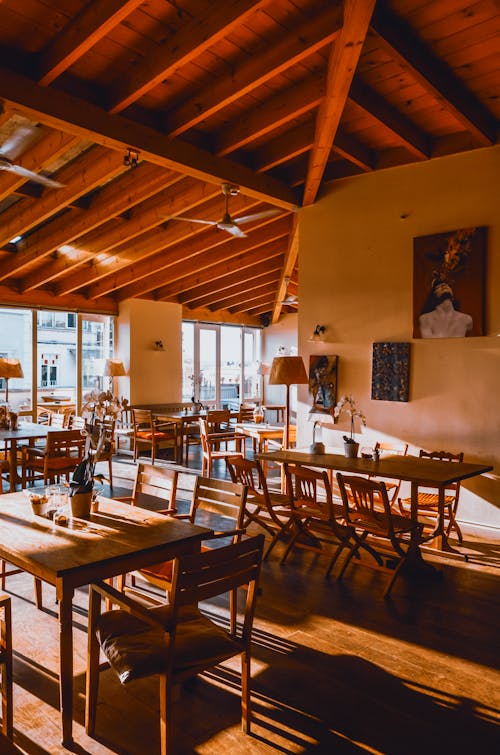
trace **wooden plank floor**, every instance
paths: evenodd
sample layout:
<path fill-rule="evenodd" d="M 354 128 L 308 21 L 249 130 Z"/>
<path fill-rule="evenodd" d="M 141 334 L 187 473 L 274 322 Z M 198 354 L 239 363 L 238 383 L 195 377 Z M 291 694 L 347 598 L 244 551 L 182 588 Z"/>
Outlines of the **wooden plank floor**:
<path fill-rule="evenodd" d="M 416 583 L 398 579 L 391 602 L 382 599 L 386 575 L 367 569 L 350 567 L 342 583 L 324 580 L 327 557 L 301 550 L 292 555 L 284 566 L 278 562 L 284 547 L 281 543 L 264 566 L 256 617 L 253 674 L 254 723 L 251 737 L 240 733 L 239 694 L 234 667 L 218 669 L 185 685 L 176 704 L 178 753 L 390 753 L 396 755 L 439 753 L 493 753 L 499 751 L 500 691 L 498 668 L 498 583 L 500 550 L 489 535 L 479 533 L 468 539 L 468 548 L 480 555 L 481 563 L 466 564 L 458 560 L 435 559 L 441 577 Z M 23 573 L 9 578 L 7 585 L 13 600 L 15 743 L 21 752 L 37 755 L 68 752 L 60 745 L 57 674 L 58 627 L 53 589 L 44 585 L 44 611 L 35 609 L 32 577 Z M 102 674 L 97 720 L 97 740 L 86 737 L 83 727 L 87 592 L 77 591 L 74 615 L 75 653 L 75 752 L 82 754 L 154 755 L 159 752 L 157 679 L 142 680 L 123 689 L 110 670 Z M 130 465 L 118 465 L 114 495 L 124 495 L 130 488 Z M 210 610 L 227 613 L 227 606 L 222 602 Z"/>

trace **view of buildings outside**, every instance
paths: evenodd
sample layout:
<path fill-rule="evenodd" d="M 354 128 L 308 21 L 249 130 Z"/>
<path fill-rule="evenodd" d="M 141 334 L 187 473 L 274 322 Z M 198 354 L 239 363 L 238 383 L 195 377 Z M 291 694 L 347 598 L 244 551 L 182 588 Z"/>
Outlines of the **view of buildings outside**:
<path fill-rule="evenodd" d="M 52 400 L 77 403 L 77 369 L 78 327 L 80 322 L 82 331 L 82 389 L 84 393 L 94 388 L 103 388 L 106 379 L 102 377 L 106 358 L 112 356 L 113 342 L 113 318 L 101 315 L 78 315 L 73 312 L 39 310 L 34 319 L 32 310 L 9 308 L 0 308 L 0 356 L 18 359 L 24 374 L 23 378 L 9 379 L 9 405 L 12 410 L 26 412 L 33 410 L 32 379 L 33 337 L 36 343 L 36 366 L 37 405 Z M 0 401 L 5 398 L 5 379 L 0 381 Z"/>

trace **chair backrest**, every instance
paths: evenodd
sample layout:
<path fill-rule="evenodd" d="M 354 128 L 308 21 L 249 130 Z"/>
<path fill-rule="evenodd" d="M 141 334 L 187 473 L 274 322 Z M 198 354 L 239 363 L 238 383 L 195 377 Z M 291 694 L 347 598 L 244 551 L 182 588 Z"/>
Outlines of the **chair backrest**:
<path fill-rule="evenodd" d="M 207 413 L 207 420 L 208 432 L 221 432 L 227 430 L 230 426 L 230 410 L 209 410 Z"/>
<path fill-rule="evenodd" d="M 134 428 L 134 432 L 153 432 L 153 415 L 151 410 L 143 409 L 137 409 L 133 408 L 132 411 L 132 420 Z"/>
<path fill-rule="evenodd" d="M 455 453 L 447 451 L 427 451 L 420 448 L 419 455 L 420 458 L 431 459 L 442 461 L 456 462 L 459 463 L 464 461 L 464 452 Z M 447 486 L 446 491 L 456 491 L 456 498 L 458 499 L 460 488 L 460 481 Z"/>
<path fill-rule="evenodd" d="M 68 422 L 68 429 L 75 429 L 82 430 L 86 429 L 86 422 L 84 417 L 75 415 L 70 415 Z"/>
<path fill-rule="evenodd" d="M 50 458 L 64 456 L 74 458 L 76 462 L 83 457 L 86 439 L 80 430 L 75 429 L 73 430 L 57 430 L 51 431 L 47 434 L 46 449 L 46 455 Z"/>
<path fill-rule="evenodd" d="M 100 433 L 102 431 L 104 434 L 104 442 L 99 456 L 99 460 L 107 460 L 114 452 L 114 444 L 115 426 L 116 420 L 112 417 L 106 417 L 102 419 L 97 418 L 94 422 L 94 426 L 96 433 Z"/>
<path fill-rule="evenodd" d="M 408 443 L 400 442 L 402 443 L 395 443 L 383 441 L 376 444 L 379 450 L 381 456 L 388 455 L 395 455 L 406 456 L 408 452 Z"/>
<path fill-rule="evenodd" d="M 51 412 L 48 418 L 48 423 L 50 427 L 64 428 L 66 425 L 66 417 L 63 413 Z"/>
<path fill-rule="evenodd" d="M 132 505 L 139 505 L 139 495 L 149 495 L 167 501 L 169 505 L 167 511 L 175 513 L 176 509 L 175 506 L 178 477 L 178 471 L 168 468 L 159 468 L 151 464 L 137 463 L 136 477 L 134 483 L 132 495 Z"/>
<path fill-rule="evenodd" d="M 261 465 L 258 459 L 252 460 L 237 455 L 232 457 L 226 457 L 226 465 L 232 481 L 247 486 L 249 490 L 259 495 L 263 493 L 267 494 L 268 492 L 266 479 Z"/>
<path fill-rule="evenodd" d="M 336 476 L 344 507 L 345 518 L 347 522 L 353 525 L 369 526 L 370 522 L 374 522 L 379 530 L 385 529 L 384 535 L 392 539 L 394 533 L 394 529 L 391 509 L 384 481 L 376 481 L 354 475 L 344 475 L 338 472 Z"/>
<path fill-rule="evenodd" d="M 212 528 L 216 527 L 216 536 L 221 537 L 231 534 L 236 541 L 244 532 L 245 510 L 247 495 L 247 487 L 234 482 L 201 476 L 197 476 L 195 483 L 189 515 L 191 521 Z M 227 531 L 230 524 L 231 530 Z"/>
<path fill-rule="evenodd" d="M 315 517 L 331 521 L 335 520 L 331 487 L 327 472 L 289 464 L 285 464 L 285 475 L 287 483 L 287 489 L 290 494 L 292 509 L 307 509 Z"/>
<path fill-rule="evenodd" d="M 241 405 L 238 412 L 238 419 L 237 417 L 238 422 L 249 422 L 253 421 L 254 417 L 254 412 L 255 406 L 245 406 Z"/>
<path fill-rule="evenodd" d="M 249 641 L 255 609 L 256 596 L 264 543 L 264 536 L 260 534 L 236 543 L 194 555 L 184 556 L 174 561 L 170 601 L 174 618 L 181 606 L 192 605 L 228 592 L 240 587 L 247 586 L 242 635 L 243 639 Z"/>

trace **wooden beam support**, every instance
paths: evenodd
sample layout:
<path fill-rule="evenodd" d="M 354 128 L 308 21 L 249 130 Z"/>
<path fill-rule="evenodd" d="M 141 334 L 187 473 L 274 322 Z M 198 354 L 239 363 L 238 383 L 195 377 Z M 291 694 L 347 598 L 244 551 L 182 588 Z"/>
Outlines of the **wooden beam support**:
<path fill-rule="evenodd" d="M 144 60 L 129 78 L 125 77 L 116 83 L 110 98 L 109 112 L 114 113 L 120 112 L 170 76 L 179 68 L 189 63 L 202 52 L 228 35 L 237 27 L 244 23 L 246 18 L 254 13 L 267 0 L 225 0 L 225 3 L 216 3 L 209 5 L 208 9 L 200 10 L 193 17 L 190 13 L 183 25 L 160 46 L 145 51 Z"/>
<path fill-rule="evenodd" d="M 429 47 L 420 42 L 410 28 L 394 15 L 381 7 L 377 7 L 372 18 L 371 27 L 392 57 L 397 59 L 402 68 L 410 73 L 421 85 L 429 93 L 437 99 L 439 103 L 455 117 L 462 127 L 474 135 L 479 145 L 488 146 L 493 145 L 498 140 L 498 125 L 496 120 L 483 104 L 458 80 L 447 66 L 435 56 Z"/>
<path fill-rule="evenodd" d="M 276 297 L 271 308 L 272 312 L 271 319 L 273 325 L 279 320 L 282 307 L 282 302 L 285 296 L 287 289 L 287 283 L 286 279 L 291 279 L 298 257 L 298 246 L 299 242 L 298 235 L 298 217 L 294 215 L 293 222 L 293 226 L 290 234 L 288 250 L 286 255 L 282 273 Z"/>
<path fill-rule="evenodd" d="M 328 63 L 326 90 L 326 95 L 319 108 L 316 124 L 315 143 L 310 155 L 303 199 L 303 206 L 312 204 L 315 200 L 334 141 L 355 71 L 357 67 L 375 4 L 375 0 L 344 0 L 344 22 L 341 33 L 332 47 Z"/>
<path fill-rule="evenodd" d="M 143 0 L 101 0 L 85 5 L 75 17 L 38 56 L 36 65 L 37 79 L 41 85 L 47 86 L 51 83 L 105 36 L 135 9 L 142 4 Z"/>
<path fill-rule="evenodd" d="M 340 7 L 336 4 L 328 7 L 326 11 L 307 22 L 302 22 L 294 31 L 287 30 L 282 39 L 271 45 L 264 38 L 260 49 L 254 50 L 250 58 L 246 57 L 240 65 L 236 64 L 231 76 L 213 82 L 204 94 L 198 93 L 196 97 L 182 105 L 174 112 L 168 113 L 165 119 L 165 129 L 171 137 L 178 136 L 188 130 L 193 128 L 225 107 L 241 98 L 324 47 L 335 39 L 339 32 L 342 24 L 342 12 Z"/>
<path fill-rule="evenodd" d="M 56 296 L 53 292 L 40 289 L 35 291 L 20 293 L 6 286 L 0 286 L 0 305 L 9 306 L 31 307 L 35 308 L 40 306 L 56 310 L 84 312 L 92 312 L 118 316 L 118 306 L 116 300 L 110 297 L 100 299 L 99 302 L 90 302 L 85 296 L 74 294 L 63 297 Z"/>
<path fill-rule="evenodd" d="M 121 116 L 108 114 L 102 108 L 51 87 L 49 95 L 47 90 L 26 77 L 0 66 L 0 98 L 4 99 L 12 109 L 55 128 L 95 142 L 105 147 L 118 151 L 123 155 L 126 148 L 132 146 L 140 151 L 140 158 L 158 165 L 190 175 L 200 180 L 220 185 L 224 181 L 229 181 L 241 187 L 246 194 L 261 201 L 267 201 L 288 210 L 295 210 L 298 205 L 298 195 L 286 185 L 267 175 L 259 175 L 245 166 L 213 155 L 186 142 L 174 139 L 166 139 L 164 134 L 140 123 L 131 121 Z M 133 144 L 129 141 L 133 134 Z"/>

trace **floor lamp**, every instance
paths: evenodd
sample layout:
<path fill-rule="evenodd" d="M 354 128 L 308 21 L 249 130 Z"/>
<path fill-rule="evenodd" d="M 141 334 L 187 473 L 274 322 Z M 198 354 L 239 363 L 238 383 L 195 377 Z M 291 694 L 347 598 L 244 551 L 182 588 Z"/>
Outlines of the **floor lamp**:
<path fill-rule="evenodd" d="M 126 371 L 122 361 L 113 359 L 107 359 L 105 364 L 103 376 L 111 378 L 111 391 L 114 395 L 114 379 L 118 377 L 126 376 Z"/>
<path fill-rule="evenodd" d="M 24 374 L 19 360 L 12 358 L 4 358 L 0 358 L 0 378 L 4 378 L 6 382 L 6 395 L 5 400 L 8 404 L 8 382 L 10 378 L 23 378 Z"/>
<path fill-rule="evenodd" d="M 268 383 L 271 385 L 286 385 L 286 406 L 285 421 L 284 444 L 285 449 L 289 447 L 290 427 L 290 398 L 289 393 L 290 385 L 307 384 L 308 380 L 302 357 L 298 356 L 278 356 L 273 359 Z"/>

